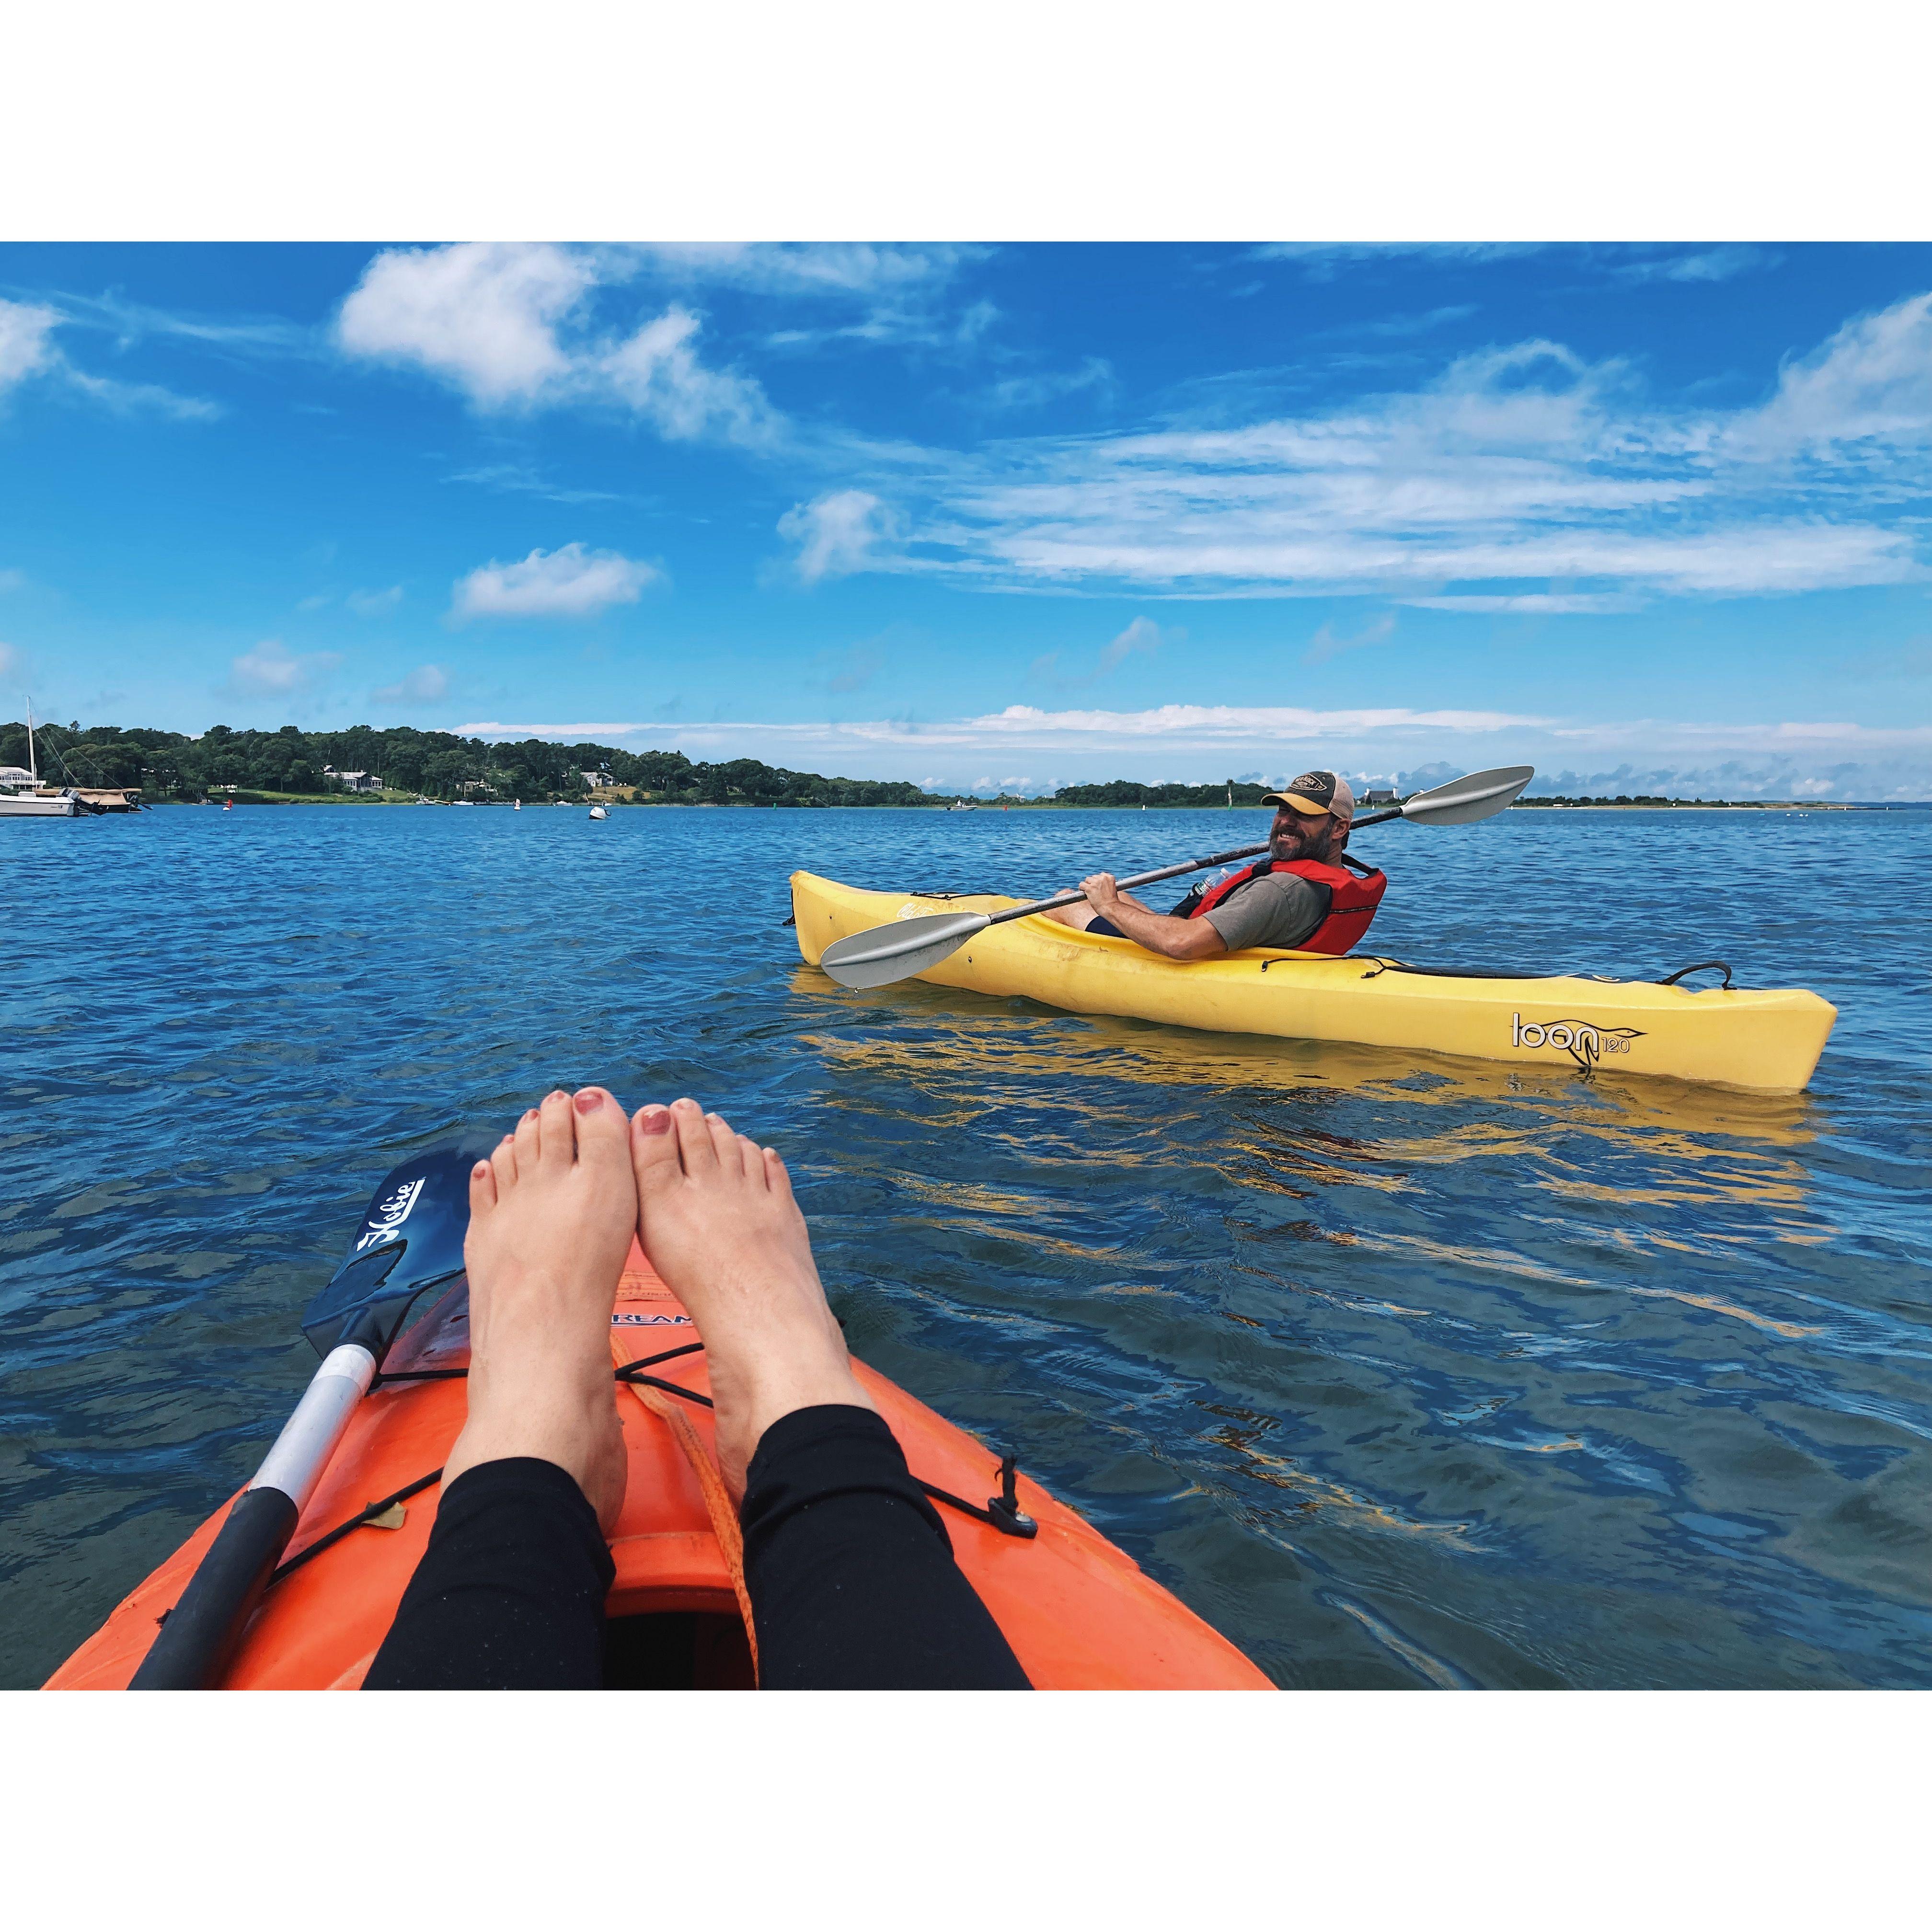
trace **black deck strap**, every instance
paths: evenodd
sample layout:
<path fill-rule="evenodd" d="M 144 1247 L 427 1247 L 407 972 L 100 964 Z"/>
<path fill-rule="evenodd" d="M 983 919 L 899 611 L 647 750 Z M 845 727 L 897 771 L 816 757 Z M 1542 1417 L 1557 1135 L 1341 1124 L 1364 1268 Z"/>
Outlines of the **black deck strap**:
<path fill-rule="evenodd" d="M 709 1408 L 716 1408 L 712 1399 L 683 1387 L 642 1372 L 634 1368 L 616 1370 L 615 1379 L 631 1386 L 641 1385 L 650 1387 Z"/>
<path fill-rule="evenodd" d="M 1677 983 L 1689 975 L 1708 970 L 1720 970 L 1724 975 L 1723 986 L 1717 990 L 1732 990 L 1732 970 L 1726 963 L 1720 960 L 1714 960 L 1683 968 L 1657 982 L 1659 986 L 1667 986 Z"/>
<path fill-rule="evenodd" d="M 384 1498 L 367 1506 L 362 1511 L 321 1537 L 282 1564 L 272 1574 L 267 1588 L 272 1588 L 290 1574 L 361 1527 L 440 1480 L 444 1472 L 440 1468 Z"/>
<path fill-rule="evenodd" d="M 1012 1537 L 1030 1540 L 1038 1536 L 1038 1522 L 1018 1510 L 1016 1492 L 1016 1456 L 1010 1450 L 1003 1456 L 1000 1467 L 1001 1489 L 999 1494 L 988 1498 L 986 1508 L 980 1508 L 919 1478 L 913 1478 L 926 1496 Z"/>
<path fill-rule="evenodd" d="M 634 1371 L 648 1368 L 682 1357 L 703 1351 L 704 1346 L 700 1341 L 674 1348 L 626 1364 L 614 1372 L 618 1379 L 625 1379 Z"/>
<path fill-rule="evenodd" d="M 796 922 L 795 915 L 789 917 L 782 922 L 782 928 L 796 927 Z"/>
<path fill-rule="evenodd" d="M 371 1381 L 370 1390 L 388 1384 L 466 1378 L 470 1372 L 467 1368 L 380 1372 Z M 702 1350 L 702 1342 L 694 1342 L 632 1361 L 614 1372 L 617 1379 L 626 1379 L 631 1371 L 644 1368 Z"/>

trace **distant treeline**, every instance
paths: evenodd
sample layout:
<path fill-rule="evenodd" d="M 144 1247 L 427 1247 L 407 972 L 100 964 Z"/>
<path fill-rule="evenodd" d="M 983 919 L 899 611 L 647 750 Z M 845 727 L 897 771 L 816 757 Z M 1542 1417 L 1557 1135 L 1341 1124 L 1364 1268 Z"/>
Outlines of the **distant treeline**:
<path fill-rule="evenodd" d="M 200 737 L 134 727 L 36 725 L 35 736 L 43 777 L 82 787 L 139 787 L 148 800 L 196 800 L 215 791 L 317 797 L 350 790 L 338 773 L 361 772 L 389 792 L 443 800 L 502 798 L 536 802 L 584 796 L 605 774 L 606 783 L 661 802 L 803 806 L 925 805 L 943 802 L 912 783 L 831 778 L 774 768 L 753 759 L 696 764 L 678 752 L 632 752 L 587 742 L 566 746 L 535 739 L 503 744 L 406 728 L 308 733 L 291 724 L 271 733 L 214 726 Z M 26 728 L 19 722 L 0 726 L 0 764 L 27 764 Z"/>
<path fill-rule="evenodd" d="M 1089 807 L 1126 806 L 1172 807 L 1258 806 L 1269 788 L 1259 784 L 1224 782 L 1218 784 L 1188 785 L 1175 783 L 1150 785 L 1122 780 L 1102 784 L 1064 787 L 1052 796 L 1056 805 Z"/>
<path fill-rule="evenodd" d="M 436 799 L 519 799 L 531 803 L 584 797 L 596 789 L 608 797 L 692 804 L 813 806 L 934 806 L 950 800 L 908 782 L 860 780 L 791 771 L 749 759 L 703 764 L 674 751 L 633 752 L 587 742 L 567 746 L 535 739 L 504 744 L 405 727 L 310 733 L 291 724 L 269 733 L 215 725 L 200 737 L 144 728 L 38 724 L 34 733 L 43 778 L 83 787 L 138 788 L 148 800 L 196 800 L 214 793 L 316 798 L 350 792 L 340 774 L 358 773 L 388 794 Z M 995 801 L 1066 807 L 1258 808 L 1268 788 L 1253 782 L 1150 784 L 1121 781 L 1064 787 L 1048 799 Z M 1717 805 L 1726 801 L 1618 795 L 1614 797 L 1524 797 L 1523 806 Z M 27 764 L 26 728 L 18 721 L 0 725 L 0 766 Z"/>
<path fill-rule="evenodd" d="M 1524 807 L 1583 806 L 1635 806 L 1664 808 L 1676 806 L 1726 806 L 1731 802 L 1719 800 L 1706 801 L 1700 797 L 1688 801 L 1656 795 L 1617 795 L 1614 796 L 1524 796 L 1516 802 Z"/>

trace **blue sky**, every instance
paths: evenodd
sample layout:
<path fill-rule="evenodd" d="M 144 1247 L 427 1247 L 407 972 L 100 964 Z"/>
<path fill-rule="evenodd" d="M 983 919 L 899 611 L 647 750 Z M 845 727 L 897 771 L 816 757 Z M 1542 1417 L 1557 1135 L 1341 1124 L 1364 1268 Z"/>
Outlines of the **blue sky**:
<path fill-rule="evenodd" d="M 956 787 L 1042 789 L 1076 778 L 1277 778 L 1316 763 L 1371 778 L 1528 760 L 1558 788 L 1887 799 L 1932 793 L 1932 248 L 1903 245 L 1109 246 L 356 247 L 308 244 L 0 248 L 0 712 L 172 727 L 406 723 L 492 735 L 553 734 Z"/>

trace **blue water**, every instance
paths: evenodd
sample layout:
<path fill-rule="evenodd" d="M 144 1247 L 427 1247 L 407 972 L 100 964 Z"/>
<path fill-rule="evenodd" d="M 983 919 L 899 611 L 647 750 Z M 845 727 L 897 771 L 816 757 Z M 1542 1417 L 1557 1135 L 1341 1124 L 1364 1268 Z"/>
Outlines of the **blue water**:
<path fill-rule="evenodd" d="M 794 1164 L 832 1298 L 858 1353 L 964 1426 L 1017 1448 L 1023 1463 L 1288 1686 L 1820 1686 L 1932 1684 L 1932 814 L 1532 813 L 1454 832 L 1394 826 L 1360 835 L 1395 879 L 1376 940 L 1413 959 L 1645 975 L 1721 956 L 1746 984 L 1810 986 L 1842 1010 L 1811 1091 L 1794 1100 L 1093 1021 L 916 985 L 853 994 L 801 967 L 784 920 L 794 866 L 868 885 L 1041 891 L 1104 862 L 1123 872 L 1262 836 L 1264 814 L 628 810 L 596 826 L 576 809 L 171 808 L 128 818 L 0 824 L 6 1022 L 0 1034 L 0 1683 L 38 1682 L 255 1463 L 308 1371 L 295 1322 L 388 1166 L 453 1129 L 495 1130 L 548 1087 L 601 1080 L 631 1103 L 690 1092 L 781 1148 Z"/>

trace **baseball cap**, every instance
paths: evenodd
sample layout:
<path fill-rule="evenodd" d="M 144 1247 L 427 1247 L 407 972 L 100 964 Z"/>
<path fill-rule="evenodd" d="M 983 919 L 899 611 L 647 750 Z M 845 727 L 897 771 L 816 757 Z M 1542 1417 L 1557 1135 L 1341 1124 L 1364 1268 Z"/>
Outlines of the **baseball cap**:
<path fill-rule="evenodd" d="M 1344 824 L 1352 820 L 1356 806 L 1353 794 L 1346 782 L 1330 771 L 1315 771 L 1300 775 L 1281 790 L 1266 794 L 1261 802 L 1267 806 L 1286 806 L 1306 816 L 1330 813 Z"/>

